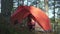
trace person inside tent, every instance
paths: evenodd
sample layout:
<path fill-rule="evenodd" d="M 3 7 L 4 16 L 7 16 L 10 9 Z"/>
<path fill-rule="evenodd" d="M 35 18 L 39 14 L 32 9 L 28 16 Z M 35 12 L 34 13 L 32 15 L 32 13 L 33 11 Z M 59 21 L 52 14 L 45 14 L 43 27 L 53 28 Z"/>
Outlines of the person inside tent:
<path fill-rule="evenodd" d="M 31 17 L 33 16 L 31 15 L 29 15 L 28 18 L 27 26 L 28 26 L 29 31 L 31 31 L 35 29 L 35 23 Z M 33 22 L 33 23 L 32 24 L 32 22 Z"/>

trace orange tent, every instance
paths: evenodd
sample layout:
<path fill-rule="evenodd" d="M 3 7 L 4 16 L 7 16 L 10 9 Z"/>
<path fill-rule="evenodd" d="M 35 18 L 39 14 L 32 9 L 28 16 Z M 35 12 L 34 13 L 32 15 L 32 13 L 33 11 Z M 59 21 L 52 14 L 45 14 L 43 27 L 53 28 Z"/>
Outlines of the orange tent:
<path fill-rule="evenodd" d="M 19 6 L 16 11 L 12 14 L 11 19 L 11 20 L 13 24 L 15 20 L 18 20 L 19 23 L 22 23 L 20 22 L 30 14 L 34 17 L 31 18 L 35 20 L 36 21 L 37 21 L 38 24 L 45 30 L 51 30 L 51 26 L 50 21 L 48 17 L 45 13 L 43 13 L 45 12 L 40 9 L 33 6 Z"/>

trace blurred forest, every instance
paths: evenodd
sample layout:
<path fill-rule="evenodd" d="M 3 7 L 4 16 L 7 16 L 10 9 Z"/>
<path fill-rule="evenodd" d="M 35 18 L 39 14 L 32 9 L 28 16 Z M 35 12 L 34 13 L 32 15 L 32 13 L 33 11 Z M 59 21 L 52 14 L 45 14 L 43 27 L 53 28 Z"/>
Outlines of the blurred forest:
<path fill-rule="evenodd" d="M 0 9 L 1 11 L 0 11 L 0 34 L 35 34 L 35 32 L 30 32 L 30 31 L 28 31 L 28 29 L 25 28 L 25 27 L 23 27 L 21 25 L 25 25 L 26 22 L 26 19 L 23 21 L 23 24 L 20 25 L 20 24 L 14 25 L 12 26 L 11 22 L 10 22 L 10 17 L 14 13 L 17 7 L 23 5 L 31 6 L 31 5 L 41 9 L 45 11 L 45 12 L 48 16 L 50 18 L 53 32 L 53 30 L 54 34 L 60 34 L 60 27 L 59 26 L 60 26 L 60 0 L 0 0 Z M 23 28 L 23 29 L 22 29 Z M 24 28 L 25 28 L 25 29 Z M 23 31 L 24 30 L 24 31 Z M 39 33 L 38 34 L 39 34 Z"/>

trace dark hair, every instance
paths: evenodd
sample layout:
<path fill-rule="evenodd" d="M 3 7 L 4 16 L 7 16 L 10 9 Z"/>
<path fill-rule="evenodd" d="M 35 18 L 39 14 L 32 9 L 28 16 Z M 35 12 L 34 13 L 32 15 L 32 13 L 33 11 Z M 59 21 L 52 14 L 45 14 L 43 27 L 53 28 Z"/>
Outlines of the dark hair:
<path fill-rule="evenodd" d="M 14 23 L 14 25 L 18 24 L 18 20 L 15 20 Z"/>

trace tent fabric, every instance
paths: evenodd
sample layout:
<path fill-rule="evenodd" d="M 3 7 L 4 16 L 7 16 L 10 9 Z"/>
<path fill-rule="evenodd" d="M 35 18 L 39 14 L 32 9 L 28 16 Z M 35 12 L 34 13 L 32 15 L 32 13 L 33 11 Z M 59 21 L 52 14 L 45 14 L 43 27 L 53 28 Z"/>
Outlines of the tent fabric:
<path fill-rule="evenodd" d="M 35 20 L 36 22 L 37 20 L 37 22 L 43 29 L 47 31 L 47 30 L 51 30 L 51 27 L 50 20 L 46 14 L 45 14 L 43 10 L 40 9 L 33 6 L 19 6 L 16 11 L 12 14 L 11 18 L 11 22 L 14 23 L 15 19 L 16 21 L 17 19 L 20 24 L 24 18 L 29 17 L 27 16 L 31 14 L 32 15 L 31 18 Z M 33 17 L 32 18 L 32 16 L 33 16 Z M 32 23 L 33 23 L 33 22 L 32 21 Z"/>

